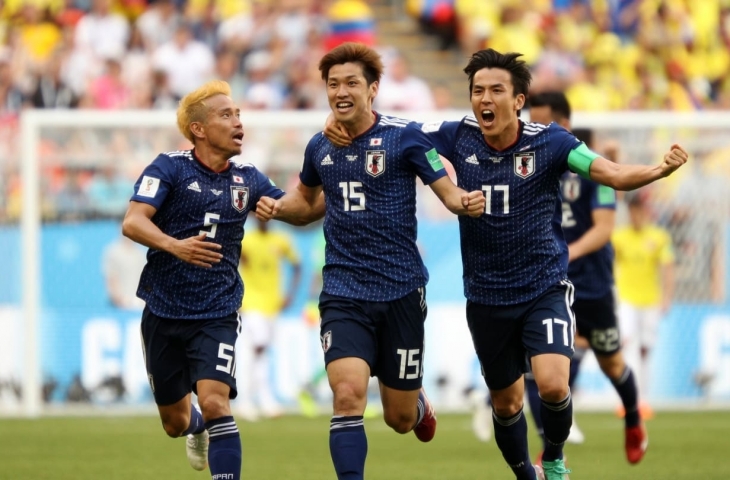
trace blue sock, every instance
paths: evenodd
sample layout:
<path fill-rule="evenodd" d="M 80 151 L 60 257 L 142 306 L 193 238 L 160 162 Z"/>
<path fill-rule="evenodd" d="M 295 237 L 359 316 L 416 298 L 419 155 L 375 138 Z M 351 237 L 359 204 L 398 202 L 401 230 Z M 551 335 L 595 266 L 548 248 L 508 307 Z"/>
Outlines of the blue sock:
<path fill-rule="evenodd" d="M 537 431 L 541 439 L 543 444 L 542 448 L 545 449 L 544 427 L 541 415 L 541 407 L 542 401 L 540 397 L 537 385 L 533 378 L 529 378 L 525 377 L 525 383 L 528 402 Z"/>
<path fill-rule="evenodd" d="M 493 411 L 494 438 L 505 460 L 516 476 L 518 480 L 535 480 L 535 472 L 530 460 L 529 455 L 527 437 L 527 423 L 521 409 L 517 414 L 509 418 L 498 417 Z"/>
<path fill-rule="evenodd" d="M 627 428 L 639 425 L 641 419 L 639 409 L 638 394 L 638 390 L 633 372 L 627 364 L 621 375 L 617 380 L 612 380 L 612 384 L 619 395 L 622 401 L 625 411 L 625 424 Z"/>
<path fill-rule="evenodd" d="M 569 391 L 565 399 L 557 403 L 552 403 L 542 400 L 541 407 L 541 414 L 544 426 L 545 444 L 545 449 L 543 455 L 543 461 L 554 461 L 563 457 L 563 447 L 565 442 L 569 435 L 572 424 L 572 397 Z"/>
<path fill-rule="evenodd" d="M 209 431 L 210 439 L 208 458 L 210 473 L 213 478 L 223 478 L 233 480 L 240 480 L 242 460 L 242 449 L 239 431 L 235 422 L 232 416 L 225 416 L 206 422 L 204 427 Z"/>
<path fill-rule="evenodd" d="M 189 434 L 197 434 L 202 433 L 205 429 L 205 425 L 200 410 L 191 404 L 191 414 L 190 423 L 188 427 L 181 436 L 186 436 Z"/>
<path fill-rule="evenodd" d="M 329 442 L 331 455 L 338 480 L 363 480 L 365 463 L 368 448 L 363 421 L 363 416 L 333 416 L 331 420 Z"/>

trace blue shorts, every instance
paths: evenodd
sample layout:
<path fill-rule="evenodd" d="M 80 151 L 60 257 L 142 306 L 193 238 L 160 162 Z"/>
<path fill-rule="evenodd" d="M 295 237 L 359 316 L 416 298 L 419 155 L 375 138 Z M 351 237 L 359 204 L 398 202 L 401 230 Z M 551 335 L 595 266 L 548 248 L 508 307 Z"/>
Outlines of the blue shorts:
<path fill-rule="evenodd" d="M 237 313 L 222 318 L 203 320 L 182 320 L 162 318 L 157 316 L 146 307 L 142 314 L 141 330 L 143 351 L 145 356 L 145 365 L 156 404 L 161 406 L 174 404 L 192 391 L 197 393 L 196 382 L 205 379 L 216 380 L 224 383 L 230 387 L 230 398 L 235 398 L 237 394 L 235 376 L 236 372 L 235 345 L 241 326 Z"/>
<path fill-rule="evenodd" d="M 575 322 L 571 307 L 574 289 L 572 284 L 566 281 L 551 287 L 540 296 L 528 302 L 516 305 L 504 306 L 490 306 L 471 302 L 467 302 L 466 317 L 476 352 L 486 383 L 490 390 L 500 390 L 510 386 L 528 371 L 528 362 L 533 356 L 549 353 L 560 354 L 572 358 L 574 347 Z"/>
<path fill-rule="evenodd" d="M 351 357 L 363 358 L 370 366 L 371 376 L 377 376 L 384 385 L 390 388 L 407 391 L 419 389 L 422 385 L 424 350 L 424 324 L 427 314 L 427 307 L 425 299 L 425 286 L 399 299 L 386 302 L 372 302 L 335 296 L 322 292 L 319 305 L 321 318 L 320 334 L 326 365 L 337 359 Z"/>
<path fill-rule="evenodd" d="M 613 292 L 602 298 L 593 300 L 575 300 L 572 308 L 575 313 L 577 332 L 588 340 L 595 355 L 611 355 L 620 350 L 621 346 L 615 302 Z"/>

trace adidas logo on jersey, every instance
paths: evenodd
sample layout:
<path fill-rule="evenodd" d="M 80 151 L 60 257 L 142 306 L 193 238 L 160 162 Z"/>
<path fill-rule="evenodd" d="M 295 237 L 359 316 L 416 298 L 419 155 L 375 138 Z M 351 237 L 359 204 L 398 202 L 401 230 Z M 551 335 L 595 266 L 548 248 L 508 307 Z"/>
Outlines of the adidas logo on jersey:
<path fill-rule="evenodd" d="M 465 162 L 468 163 L 476 165 L 479 165 L 479 162 L 475 154 L 473 154 L 466 158 Z"/>
<path fill-rule="evenodd" d="M 188 186 L 187 188 L 194 191 L 199 192 L 201 192 L 201 190 L 197 182 L 198 181 L 195 181 L 189 185 Z"/>
<path fill-rule="evenodd" d="M 329 155 L 325 155 L 327 156 L 321 161 L 321 165 L 333 165 L 333 161 L 331 159 Z"/>

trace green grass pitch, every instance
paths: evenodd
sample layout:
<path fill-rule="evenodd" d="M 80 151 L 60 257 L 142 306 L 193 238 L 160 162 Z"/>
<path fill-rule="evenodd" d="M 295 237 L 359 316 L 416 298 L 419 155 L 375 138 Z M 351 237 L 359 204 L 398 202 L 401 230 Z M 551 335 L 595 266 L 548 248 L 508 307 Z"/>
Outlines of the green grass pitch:
<path fill-rule="evenodd" d="M 132 479 L 179 480 L 210 479 L 207 473 L 194 471 L 187 465 L 183 439 L 167 439 L 157 418 L 151 417 L 63 417 L 32 420 L 0 419 L 0 480 L 128 480 Z M 588 440 L 582 445 L 567 445 L 566 450 L 572 480 L 666 479 L 709 480 L 730 479 L 730 411 L 717 412 L 660 412 L 649 422 L 650 446 L 644 461 L 639 466 L 629 466 L 624 459 L 622 422 L 612 414 L 579 413 L 577 419 Z M 440 415 L 436 438 L 428 444 L 422 444 L 411 434 L 401 436 L 389 430 L 379 418 L 365 421 L 369 444 L 366 478 L 374 480 L 510 480 L 514 478 L 504 463 L 494 442 L 480 443 L 471 435 L 469 415 Z M 268 480 L 335 480 L 328 448 L 328 416 L 311 419 L 294 416 L 253 423 L 239 422 L 244 448 L 243 479 Z M 535 436 L 530 436 L 531 452 L 536 455 L 538 446 Z"/>

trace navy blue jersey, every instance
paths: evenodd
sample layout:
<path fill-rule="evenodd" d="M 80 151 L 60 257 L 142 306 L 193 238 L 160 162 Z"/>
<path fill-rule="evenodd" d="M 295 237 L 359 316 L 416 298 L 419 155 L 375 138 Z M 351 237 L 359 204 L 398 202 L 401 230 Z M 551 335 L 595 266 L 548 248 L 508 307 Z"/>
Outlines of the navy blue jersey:
<path fill-rule="evenodd" d="M 560 225 L 561 215 L 558 203 L 560 177 L 568 168 L 568 154 L 582 143 L 566 130 L 553 123 L 549 126 L 520 122 L 518 139 L 512 146 L 500 151 L 493 149 L 486 142 L 474 117 L 465 117 L 462 121 L 427 124 L 422 127 L 440 153 L 451 161 L 458 178 L 458 185 L 466 191 L 482 190 L 486 198 L 485 214 L 478 218 L 459 216 L 465 295 L 471 301 L 487 305 L 511 305 L 532 300 L 552 286 L 567 278 L 567 248 Z"/>
<path fill-rule="evenodd" d="M 244 288 L 238 270 L 244 223 L 249 212 L 254 209 L 261 195 L 279 199 L 284 193 L 267 177 L 252 166 L 232 162 L 226 171 L 215 173 L 197 160 L 192 151 L 179 151 L 161 154 L 145 169 L 135 185 L 135 193 L 130 200 L 149 204 L 158 209 L 151 221 L 168 235 L 178 239 L 184 239 L 206 233 L 210 241 L 221 245 L 222 260 L 210 268 L 199 267 L 183 261 L 164 251 L 149 249 L 137 292 L 154 314 L 164 318 L 185 319 L 203 319 L 223 317 L 237 311 L 241 303 Z"/>
<path fill-rule="evenodd" d="M 306 147 L 303 167 L 300 176 L 302 183 L 310 188 L 322 185 L 326 204 L 324 231 L 326 241 L 325 264 L 323 271 L 323 291 L 331 295 L 370 301 L 388 301 L 403 297 L 428 282 L 428 274 L 417 247 L 416 196 L 416 179 L 417 175 L 427 185 L 445 176 L 446 172 L 436 152 L 418 124 L 402 119 L 376 114 L 376 121 L 369 130 L 354 139 L 349 147 L 337 148 L 321 133 L 314 136 Z"/>
<path fill-rule="evenodd" d="M 572 172 L 567 172 L 561 180 L 562 204 L 562 224 L 565 240 L 569 244 L 577 240 L 585 234 L 593 225 L 592 215 L 594 210 L 604 208 L 615 210 L 616 204 L 616 196 L 614 190 L 590 180 L 583 178 Z M 611 292 L 613 285 L 613 248 L 609 242 L 600 249 L 570 262 L 568 269 L 568 277 L 576 287 L 575 298 L 580 299 L 592 300 L 605 297 Z"/>

